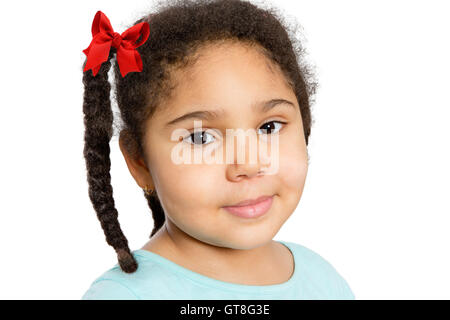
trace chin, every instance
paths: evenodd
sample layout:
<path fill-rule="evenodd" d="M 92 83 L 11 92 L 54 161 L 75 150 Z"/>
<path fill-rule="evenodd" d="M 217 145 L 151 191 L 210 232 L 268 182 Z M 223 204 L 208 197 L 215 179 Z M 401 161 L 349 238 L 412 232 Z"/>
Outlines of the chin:
<path fill-rule="evenodd" d="M 217 245 L 218 246 L 239 250 L 246 250 L 253 249 L 258 247 L 263 246 L 271 242 L 273 238 L 273 235 L 268 233 L 267 235 L 260 234 L 257 236 L 251 236 L 248 234 L 240 236 L 228 237 L 222 241 L 219 241 Z"/>

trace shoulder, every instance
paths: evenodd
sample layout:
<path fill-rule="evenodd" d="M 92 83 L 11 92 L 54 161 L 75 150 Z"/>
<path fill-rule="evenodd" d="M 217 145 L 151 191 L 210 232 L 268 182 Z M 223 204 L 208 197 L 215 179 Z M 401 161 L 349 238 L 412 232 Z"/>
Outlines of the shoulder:
<path fill-rule="evenodd" d="M 94 281 L 89 288 L 84 294 L 80 300 L 135 300 L 140 299 L 128 286 L 114 279 L 101 278 Z"/>
<path fill-rule="evenodd" d="M 104 272 L 93 281 L 88 289 L 81 298 L 83 300 L 126 300 L 149 299 L 158 298 L 152 296 L 152 293 L 157 294 L 159 288 L 167 281 L 170 274 L 163 266 L 148 259 L 138 253 L 132 252 L 138 264 L 137 270 L 133 273 L 127 273 L 123 271 L 117 263 L 111 268 Z"/>
<path fill-rule="evenodd" d="M 307 282 L 318 290 L 322 290 L 331 299 L 356 299 L 348 283 L 329 261 L 320 255 L 320 254 L 305 246 L 294 242 L 279 241 L 288 246 L 288 247 L 293 253 L 297 270 L 304 282 Z"/>

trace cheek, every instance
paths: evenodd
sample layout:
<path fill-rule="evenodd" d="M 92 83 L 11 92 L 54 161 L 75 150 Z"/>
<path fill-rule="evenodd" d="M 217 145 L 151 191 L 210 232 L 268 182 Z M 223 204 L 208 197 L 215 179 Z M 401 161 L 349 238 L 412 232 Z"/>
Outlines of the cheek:
<path fill-rule="evenodd" d="M 308 168 L 307 150 L 304 142 L 301 136 L 295 136 L 287 141 L 280 141 L 279 150 L 280 157 L 279 160 L 279 168 L 278 175 L 281 183 L 281 187 L 287 191 L 301 194 L 304 186 Z"/>
<path fill-rule="evenodd" d="M 217 207 L 217 199 L 219 192 L 216 188 L 218 178 L 217 176 L 220 169 L 212 165 L 192 164 L 176 164 L 171 161 L 169 156 L 166 162 L 161 161 L 155 168 L 158 173 L 158 187 L 160 199 L 167 214 L 171 215 L 196 216 L 201 216 L 204 209 Z"/>

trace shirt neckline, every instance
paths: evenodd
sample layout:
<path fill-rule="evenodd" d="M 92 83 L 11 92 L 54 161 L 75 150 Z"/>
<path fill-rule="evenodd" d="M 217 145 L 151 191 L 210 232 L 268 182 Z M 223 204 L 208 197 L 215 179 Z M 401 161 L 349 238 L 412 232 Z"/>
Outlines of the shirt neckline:
<path fill-rule="evenodd" d="M 217 279 L 212 278 L 193 271 L 175 263 L 172 261 L 150 251 L 142 249 L 134 250 L 133 254 L 145 260 L 150 260 L 162 265 L 174 272 L 190 279 L 198 283 L 206 286 L 230 291 L 263 294 L 268 294 L 282 291 L 290 287 L 297 282 L 299 275 L 299 263 L 295 253 L 295 251 L 291 243 L 289 242 L 274 240 L 286 246 L 292 254 L 294 261 L 294 269 L 293 273 L 289 279 L 282 283 L 270 285 L 248 285 L 222 281 Z"/>

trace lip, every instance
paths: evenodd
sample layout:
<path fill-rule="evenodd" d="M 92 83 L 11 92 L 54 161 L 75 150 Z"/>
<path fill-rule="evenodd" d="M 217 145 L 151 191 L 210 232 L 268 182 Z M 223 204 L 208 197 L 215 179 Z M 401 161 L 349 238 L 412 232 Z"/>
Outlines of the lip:
<path fill-rule="evenodd" d="M 273 200 L 273 195 L 271 196 L 262 196 L 256 199 L 251 199 L 243 201 L 235 205 L 222 207 L 230 213 L 237 216 L 245 218 L 256 218 L 265 214 L 270 208 L 272 204 Z"/>

